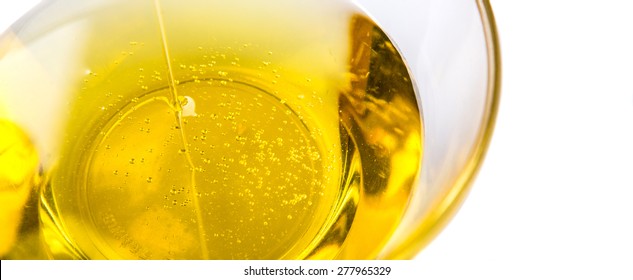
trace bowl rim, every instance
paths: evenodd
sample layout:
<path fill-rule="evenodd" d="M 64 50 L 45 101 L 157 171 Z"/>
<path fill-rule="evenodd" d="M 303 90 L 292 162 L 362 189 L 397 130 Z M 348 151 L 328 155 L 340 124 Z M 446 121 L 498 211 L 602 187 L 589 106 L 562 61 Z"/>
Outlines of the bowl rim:
<path fill-rule="evenodd" d="M 455 179 L 453 186 L 442 193 L 430 208 L 431 210 L 420 219 L 421 223 L 402 241 L 383 257 L 387 259 L 411 259 L 419 253 L 441 232 L 456 214 L 467 196 L 482 165 L 491 141 L 498 113 L 501 91 L 501 56 L 497 25 L 489 0 L 474 0 L 477 5 L 483 27 L 487 56 L 487 63 L 488 67 L 487 76 L 486 103 L 480 129 L 477 136 L 476 141 L 460 176 Z"/>

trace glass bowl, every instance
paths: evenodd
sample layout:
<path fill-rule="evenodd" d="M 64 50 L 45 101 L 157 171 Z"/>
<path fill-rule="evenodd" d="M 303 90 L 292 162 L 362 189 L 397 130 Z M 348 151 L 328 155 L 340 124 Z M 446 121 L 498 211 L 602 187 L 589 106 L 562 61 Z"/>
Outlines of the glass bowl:
<path fill-rule="evenodd" d="M 0 207 L 5 235 L 0 241 L 2 259 L 52 258 L 57 259 L 404 259 L 413 257 L 440 231 L 460 205 L 483 159 L 492 132 L 499 95 L 499 52 L 493 16 L 488 1 L 401 0 L 388 2 L 375 0 L 278 1 L 125 1 L 121 0 L 93 1 L 51 0 L 40 3 L 0 36 L 0 199 L 9 202 Z"/>

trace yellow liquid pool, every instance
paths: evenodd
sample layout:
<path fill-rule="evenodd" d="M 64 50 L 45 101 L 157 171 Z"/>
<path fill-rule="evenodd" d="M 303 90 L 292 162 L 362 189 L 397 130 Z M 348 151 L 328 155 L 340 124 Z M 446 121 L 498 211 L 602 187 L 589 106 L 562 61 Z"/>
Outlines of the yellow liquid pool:
<path fill-rule="evenodd" d="M 110 5 L 85 19 L 89 32 L 82 55 L 76 57 L 85 67 L 82 79 L 76 81 L 59 136 L 62 143 L 46 178 L 41 197 L 42 237 L 51 258 L 107 259 L 374 259 L 398 226 L 418 174 L 422 150 L 422 127 L 413 82 L 397 49 L 377 25 L 351 4 L 343 1 L 190 1 L 186 4 L 162 0 Z"/>

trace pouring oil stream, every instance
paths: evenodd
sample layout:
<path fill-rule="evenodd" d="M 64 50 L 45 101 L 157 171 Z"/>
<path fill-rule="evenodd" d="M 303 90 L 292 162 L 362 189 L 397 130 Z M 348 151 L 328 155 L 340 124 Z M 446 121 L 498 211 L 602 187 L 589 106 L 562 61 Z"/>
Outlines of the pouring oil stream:
<path fill-rule="evenodd" d="M 177 128 L 180 132 L 180 136 L 182 141 L 184 154 L 191 169 L 190 178 L 191 176 L 191 187 L 193 191 L 193 201 L 196 213 L 197 224 L 203 259 L 209 259 L 208 246 L 206 240 L 206 234 L 203 222 L 201 209 L 198 197 L 198 192 L 196 184 L 196 169 L 190 154 L 188 141 L 187 141 L 183 125 L 183 105 L 179 99 L 170 59 L 169 51 L 161 8 L 159 0 L 154 0 L 154 4 L 159 25 L 163 49 L 168 70 L 168 82 L 170 91 L 172 95 L 172 105 L 176 112 L 175 115 L 177 123 Z M 185 101 L 188 100 L 184 98 L 181 100 Z"/>

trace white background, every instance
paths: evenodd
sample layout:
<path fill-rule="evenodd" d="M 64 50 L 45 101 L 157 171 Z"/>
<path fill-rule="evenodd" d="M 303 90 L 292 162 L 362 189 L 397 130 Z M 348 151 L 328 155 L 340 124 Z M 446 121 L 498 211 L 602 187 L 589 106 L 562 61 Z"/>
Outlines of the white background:
<path fill-rule="evenodd" d="M 443 232 L 419 257 L 423 273 L 433 279 L 633 279 L 633 1 L 619 0 L 585 1 L 536 0 L 528 1 L 491 0 L 499 29 L 503 64 L 502 97 L 495 133 L 485 163 L 467 200 L 456 217 Z"/>
<path fill-rule="evenodd" d="M 456 217 L 438 238 L 417 257 L 420 274 L 426 279 L 633 279 L 633 1 L 621 0 L 583 1 L 545 0 L 521 1 L 491 0 L 496 17 L 500 35 L 503 63 L 502 98 L 494 137 L 484 165 L 466 202 Z M 4 29 L 36 1 L 14 1 L 0 0 L 0 31 Z"/>

